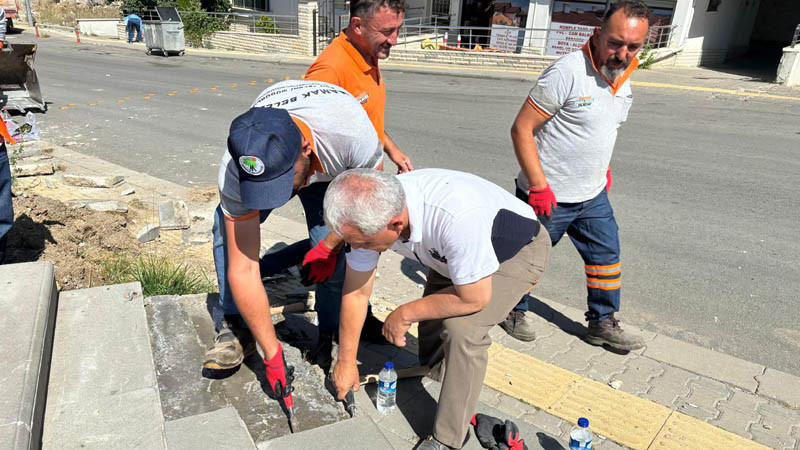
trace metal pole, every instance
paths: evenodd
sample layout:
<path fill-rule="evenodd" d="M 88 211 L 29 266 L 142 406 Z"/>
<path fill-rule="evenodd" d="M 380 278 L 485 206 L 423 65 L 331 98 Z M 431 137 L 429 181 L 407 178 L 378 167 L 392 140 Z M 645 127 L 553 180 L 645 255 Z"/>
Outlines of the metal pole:
<path fill-rule="evenodd" d="M 28 26 L 34 26 L 33 15 L 31 7 L 30 0 L 25 0 L 26 12 Z"/>
<path fill-rule="evenodd" d="M 313 50 L 313 56 L 317 56 L 317 15 L 318 13 L 316 9 L 312 11 L 312 28 Z"/>

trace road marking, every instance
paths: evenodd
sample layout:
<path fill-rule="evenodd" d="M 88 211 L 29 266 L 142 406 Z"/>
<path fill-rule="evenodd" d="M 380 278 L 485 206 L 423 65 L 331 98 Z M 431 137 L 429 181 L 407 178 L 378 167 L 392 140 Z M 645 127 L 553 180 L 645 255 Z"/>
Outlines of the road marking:
<path fill-rule="evenodd" d="M 125 100 L 129 100 L 132 98 L 129 96 L 127 97 L 122 98 Z"/>
<path fill-rule="evenodd" d="M 257 82 L 255 81 L 250 81 L 248 84 L 252 86 L 257 84 Z"/>
<path fill-rule="evenodd" d="M 152 99 L 151 98 L 150 96 L 144 96 L 143 99 L 148 100 Z"/>
<path fill-rule="evenodd" d="M 290 80 L 290 77 L 289 76 L 285 76 L 283 79 L 284 81 L 289 80 Z"/>
<path fill-rule="evenodd" d="M 76 104 L 69 103 L 71 104 L 67 104 L 67 106 L 72 107 L 76 106 Z"/>
<path fill-rule="evenodd" d="M 301 79 L 305 79 L 306 74 L 305 76 L 305 74 L 302 74 L 298 77 Z"/>
<path fill-rule="evenodd" d="M 96 102 L 97 104 L 101 104 L 104 103 L 104 100 L 97 100 Z"/>
<path fill-rule="evenodd" d="M 194 88 L 190 90 L 189 93 L 192 94 L 196 93 L 197 92 L 199 88 Z"/>
<path fill-rule="evenodd" d="M 237 83 L 232 83 L 230 86 L 230 88 L 234 88 L 237 87 Z"/>
<path fill-rule="evenodd" d="M 69 107 L 67 106 L 62 106 L 58 109 L 63 110 L 69 109 Z"/>
<path fill-rule="evenodd" d="M 211 87 L 208 89 L 213 91 L 216 90 L 219 86 L 217 85 L 215 85 Z"/>
<path fill-rule="evenodd" d="M 274 79 L 270 78 L 266 80 L 266 84 L 267 82 L 268 84 L 273 82 L 273 80 Z"/>
<path fill-rule="evenodd" d="M 89 103 L 88 106 L 92 107 L 97 106 L 97 103 Z"/>
<path fill-rule="evenodd" d="M 122 103 L 126 100 L 122 99 L 119 99 L 115 102 L 120 103 Z"/>
<path fill-rule="evenodd" d="M 682 85 L 664 83 L 635 81 L 631 81 L 631 85 L 636 86 L 661 88 L 707 92 L 723 93 L 733 95 L 749 97 L 757 97 L 774 99 L 800 101 L 800 97 L 796 97 L 784 95 L 771 94 L 752 92 L 740 91 L 729 89 L 705 87 L 700 86 Z"/>

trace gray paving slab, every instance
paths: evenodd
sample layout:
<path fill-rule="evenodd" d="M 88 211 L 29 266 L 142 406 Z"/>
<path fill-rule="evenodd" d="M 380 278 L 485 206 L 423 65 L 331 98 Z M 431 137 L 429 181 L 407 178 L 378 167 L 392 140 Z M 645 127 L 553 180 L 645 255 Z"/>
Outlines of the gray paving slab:
<path fill-rule="evenodd" d="M 140 284 L 136 282 L 126 284 L 63 292 L 60 295 L 47 400 L 48 405 L 83 402 L 89 399 L 135 391 L 155 386 L 155 374 Z"/>
<path fill-rule="evenodd" d="M 137 390 L 110 395 L 86 397 L 81 402 L 65 403 L 53 405 L 48 404 L 42 445 L 42 449 L 83 449 L 114 450 L 145 449 L 149 450 L 166 449 L 163 418 L 161 412 L 158 393 L 154 386 Z"/>
<path fill-rule="evenodd" d="M 214 411 L 167 422 L 165 426 L 167 446 L 169 450 L 223 449 L 245 450 L 256 448 L 244 423 L 233 406 Z"/>
<path fill-rule="evenodd" d="M 644 353 L 646 357 L 680 367 L 695 373 L 737 386 L 750 392 L 755 392 L 758 386 L 756 378 L 764 373 L 765 367 L 760 365 L 711 350 L 673 339 L 662 335 L 658 335 L 648 343 Z"/>
<path fill-rule="evenodd" d="M 800 409 L 800 378 L 771 368 L 767 368 L 763 375 L 756 377 L 759 383 L 757 393 L 777 400 L 790 406 L 795 409 Z"/>
<path fill-rule="evenodd" d="M 344 448 L 358 450 L 392 449 L 391 445 L 369 416 L 358 416 L 352 419 L 294 434 L 285 436 L 258 444 L 258 450 L 294 450 L 298 449 L 311 450 L 329 450 L 333 448 Z"/>
<path fill-rule="evenodd" d="M 29 263 L 4 265 L 0 271 L 0 308 L 3 312 L 3 317 L 0 321 L 0 333 L 4 338 L 4 344 L 0 349 L 0 354 L 5 362 L 0 369 L 0 383 L 3 394 L 0 398 L 0 441 L 12 449 L 20 449 L 38 445 L 41 437 L 53 334 L 58 293 L 53 274 L 53 265 L 48 262 Z"/>

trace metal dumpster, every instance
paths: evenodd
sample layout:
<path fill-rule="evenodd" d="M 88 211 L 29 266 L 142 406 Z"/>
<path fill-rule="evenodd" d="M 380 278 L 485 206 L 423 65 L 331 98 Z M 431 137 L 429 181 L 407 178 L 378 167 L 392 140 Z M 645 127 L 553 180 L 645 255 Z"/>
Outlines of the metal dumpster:
<path fill-rule="evenodd" d="M 172 7 L 156 7 L 152 14 L 149 14 L 151 20 L 143 20 L 143 30 L 145 37 L 145 42 L 148 54 L 152 54 L 154 51 L 159 52 L 165 57 L 172 53 L 182 56 L 185 51 L 185 40 L 183 24 L 176 8 Z"/>
<path fill-rule="evenodd" d="M 21 112 L 32 109 L 43 111 L 47 109 L 41 93 L 39 82 L 34 63 L 37 49 L 36 44 L 6 43 L 5 47 L 0 51 L 0 107 Z"/>

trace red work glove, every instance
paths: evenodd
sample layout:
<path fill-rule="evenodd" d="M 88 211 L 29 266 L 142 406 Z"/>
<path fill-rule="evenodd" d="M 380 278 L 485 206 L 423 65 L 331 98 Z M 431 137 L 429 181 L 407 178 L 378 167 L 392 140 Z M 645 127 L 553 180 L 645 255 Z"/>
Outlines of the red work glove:
<path fill-rule="evenodd" d="M 503 449 L 507 448 L 510 450 L 528 450 L 527 446 L 524 441 L 520 436 L 519 430 L 516 424 L 510 420 L 506 420 L 504 425 L 504 439 L 498 444 L 498 448 Z"/>
<path fill-rule="evenodd" d="M 609 192 L 612 185 L 613 180 L 612 177 L 611 170 L 610 166 L 607 170 L 606 177 L 607 182 L 605 188 L 605 189 L 607 193 Z"/>
<path fill-rule="evenodd" d="M 537 215 L 544 215 L 550 217 L 552 209 L 554 209 L 557 203 L 555 195 L 548 184 L 545 188 L 537 189 L 530 187 L 529 192 L 528 203 L 534 210 Z"/>
<path fill-rule="evenodd" d="M 291 396 L 293 389 L 291 385 L 293 378 L 294 367 L 286 365 L 284 358 L 282 347 L 279 342 L 277 352 L 270 360 L 264 359 L 266 370 L 266 379 L 276 396 L 283 398 L 287 407 L 292 407 Z"/>
<path fill-rule="evenodd" d="M 503 422 L 498 418 L 479 413 L 477 413 L 471 419 L 470 424 L 473 425 L 476 437 L 483 448 L 490 449 L 496 449 L 499 441 L 503 440 L 504 428 Z"/>
<path fill-rule="evenodd" d="M 309 270 L 307 278 L 310 282 L 318 283 L 326 281 L 331 278 L 335 270 L 337 257 L 339 251 L 329 249 L 324 245 L 323 241 L 321 241 L 307 253 L 302 263 L 303 266 L 309 265 Z"/>
<path fill-rule="evenodd" d="M 4 45 L 4 42 L 2 41 L 0 41 L 0 49 L 3 49 Z"/>

